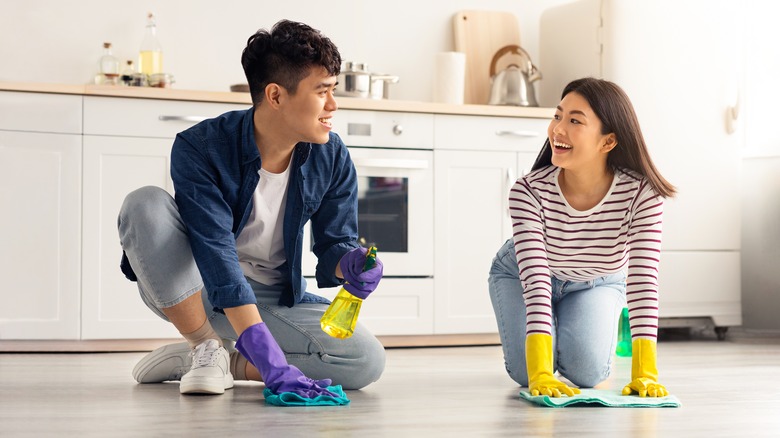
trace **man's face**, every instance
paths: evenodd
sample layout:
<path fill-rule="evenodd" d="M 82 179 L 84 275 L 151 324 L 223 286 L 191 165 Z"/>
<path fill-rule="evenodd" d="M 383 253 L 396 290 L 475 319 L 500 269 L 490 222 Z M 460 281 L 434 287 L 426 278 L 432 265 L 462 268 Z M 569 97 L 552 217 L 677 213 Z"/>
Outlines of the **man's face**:
<path fill-rule="evenodd" d="M 324 67 L 313 67 L 309 73 L 298 85 L 296 93 L 292 95 L 284 90 L 284 99 L 282 99 L 281 113 L 287 127 L 298 142 L 300 141 L 318 144 L 326 143 L 329 139 L 329 133 L 332 129 L 330 120 L 338 107 L 333 95 L 337 80 L 337 76 L 331 76 Z"/>

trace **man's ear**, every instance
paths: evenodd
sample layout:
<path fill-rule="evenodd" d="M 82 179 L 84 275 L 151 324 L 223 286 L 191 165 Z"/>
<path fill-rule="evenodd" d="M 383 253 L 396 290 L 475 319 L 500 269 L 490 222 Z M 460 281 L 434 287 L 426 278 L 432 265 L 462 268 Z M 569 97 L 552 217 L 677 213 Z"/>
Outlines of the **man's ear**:
<path fill-rule="evenodd" d="M 276 108 L 280 103 L 282 95 L 284 91 L 282 87 L 275 83 L 269 83 L 265 88 L 265 101 L 269 103 L 272 107 Z"/>
<path fill-rule="evenodd" d="M 609 152 L 616 147 L 617 147 L 618 143 L 617 144 L 617 139 L 614 133 L 610 133 L 605 137 L 605 141 L 601 148 L 604 153 Z"/>

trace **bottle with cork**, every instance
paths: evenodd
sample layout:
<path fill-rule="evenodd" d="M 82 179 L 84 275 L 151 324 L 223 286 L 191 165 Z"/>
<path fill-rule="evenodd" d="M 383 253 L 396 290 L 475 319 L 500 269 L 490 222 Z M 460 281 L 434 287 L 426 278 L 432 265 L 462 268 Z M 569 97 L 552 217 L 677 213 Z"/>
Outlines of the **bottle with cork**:
<path fill-rule="evenodd" d="M 95 80 L 96 84 L 103 85 L 117 85 L 119 76 L 119 61 L 112 53 L 112 44 L 109 42 L 104 42 L 103 45 L 104 51 L 102 56 L 100 57 L 98 65 L 98 75 Z"/>

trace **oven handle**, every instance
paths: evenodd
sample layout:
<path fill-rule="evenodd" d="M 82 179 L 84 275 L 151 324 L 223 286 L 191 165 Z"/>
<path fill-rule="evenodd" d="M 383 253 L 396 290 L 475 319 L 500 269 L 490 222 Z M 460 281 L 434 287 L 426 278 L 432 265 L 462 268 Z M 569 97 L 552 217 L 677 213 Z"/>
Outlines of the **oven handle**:
<path fill-rule="evenodd" d="M 357 159 L 353 160 L 356 167 L 388 168 L 389 169 L 427 169 L 429 166 L 429 160 L 399 159 L 381 159 L 375 158 L 373 159 Z"/>

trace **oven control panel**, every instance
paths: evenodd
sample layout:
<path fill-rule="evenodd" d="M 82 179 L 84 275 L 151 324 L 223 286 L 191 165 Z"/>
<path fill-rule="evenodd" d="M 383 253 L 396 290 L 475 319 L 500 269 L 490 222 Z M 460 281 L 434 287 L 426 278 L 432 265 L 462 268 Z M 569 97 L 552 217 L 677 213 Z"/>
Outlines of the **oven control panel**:
<path fill-rule="evenodd" d="M 405 149 L 423 149 L 432 150 L 434 141 L 434 116 L 430 114 L 372 111 L 338 110 L 332 120 L 333 132 L 337 133 L 348 147 L 375 147 Z"/>

